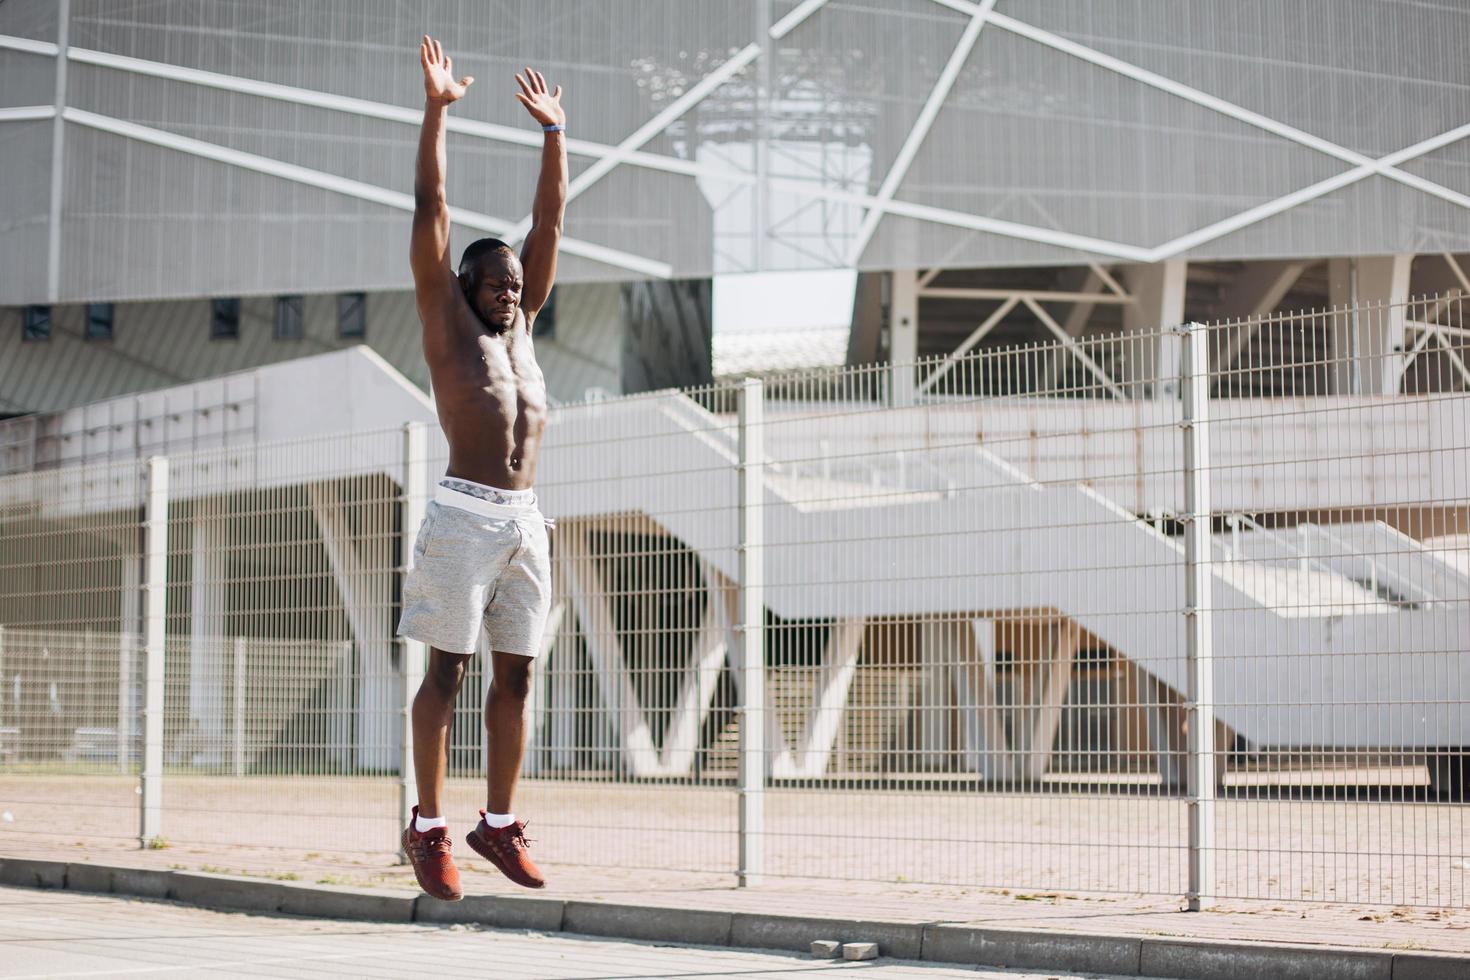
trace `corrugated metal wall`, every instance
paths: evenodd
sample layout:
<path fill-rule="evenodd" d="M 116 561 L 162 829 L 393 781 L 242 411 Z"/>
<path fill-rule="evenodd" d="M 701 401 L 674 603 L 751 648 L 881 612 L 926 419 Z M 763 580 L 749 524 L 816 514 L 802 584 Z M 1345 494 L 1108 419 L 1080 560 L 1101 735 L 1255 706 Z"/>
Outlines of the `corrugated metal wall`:
<path fill-rule="evenodd" d="M 632 266 L 566 253 L 563 281 L 642 278 L 650 261 L 679 279 L 752 269 L 1077 263 L 1096 256 L 1067 235 L 1103 239 L 1123 252 L 1171 247 L 1198 259 L 1470 249 L 1470 156 L 1455 132 L 1470 119 L 1470 77 L 1463 68 L 1470 7 L 1396 0 L 1110 0 L 1001 1 L 979 31 L 960 0 L 832 0 L 812 6 L 787 0 L 607 0 L 594 4 L 510 0 L 490 6 L 445 0 L 261 0 L 230 4 L 177 0 L 137 4 L 71 0 L 67 105 L 95 116 L 67 122 L 60 298 L 76 300 L 407 287 L 405 211 L 99 128 L 98 118 L 147 127 L 166 141 L 187 139 L 403 194 L 410 190 L 421 82 L 413 44 L 424 31 L 438 35 L 477 84 L 453 117 L 536 134 L 512 95 L 511 73 L 530 62 L 564 87 L 574 138 L 617 146 L 664 111 L 668 117 L 630 144 L 692 174 L 620 162 L 571 202 L 568 235 L 636 258 Z M 6 179 L 0 187 L 0 304 L 43 301 L 51 123 L 0 121 Z M 527 212 L 537 166 L 535 146 L 453 133 L 449 191 L 453 204 L 514 223 Z M 55 59 L 0 36 L 0 107 L 51 103 Z M 56 4 L 11 0 L 0 11 L 0 35 L 54 40 Z M 1363 169 L 1365 161 L 1447 134 L 1440 146 L 1400 164 L 1418 187 Z M 887 215 L 868 242 L 864 209 L 886 189 L 905 213 Z M 232 77 L 290 87 L 269 97 L 230 90 Z M 571 160 L 574 179 L 606 151 L 578 144 Z M 303 105 L 318 95 L 371 101 L 377 108 Z M 808 15 L 777 39 L 764 30 L 800 8 Z M 923 106 L 950 80 L 927 132 Z M 1243 215 L 1250 219 L 1185 242 L 1182 237 Z M 997 233 L 996 220 L 1025 226 L 1021 235 Z M 457 248 L 479 232 L 461 228 Z"/>

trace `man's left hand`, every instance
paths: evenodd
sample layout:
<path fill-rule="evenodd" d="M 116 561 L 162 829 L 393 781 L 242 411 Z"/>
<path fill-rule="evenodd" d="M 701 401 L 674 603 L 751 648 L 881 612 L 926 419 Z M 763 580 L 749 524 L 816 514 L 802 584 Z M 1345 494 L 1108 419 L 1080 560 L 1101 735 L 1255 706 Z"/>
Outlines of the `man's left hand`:
<path fill-rule="evenodd" d="M 564 125 L 566 120 L 565 113 L 560 104 L 562 89 L 558 85 L 554 91 L 549 91 L 544 77 L 538 72 L 528 67 L 524 73 L 524 77 L 518 73 L 515 77 L 521 91 L 515 94 L 515 98 L 523 104 L 534 119 L 543 126 L 554 125 Z"/>

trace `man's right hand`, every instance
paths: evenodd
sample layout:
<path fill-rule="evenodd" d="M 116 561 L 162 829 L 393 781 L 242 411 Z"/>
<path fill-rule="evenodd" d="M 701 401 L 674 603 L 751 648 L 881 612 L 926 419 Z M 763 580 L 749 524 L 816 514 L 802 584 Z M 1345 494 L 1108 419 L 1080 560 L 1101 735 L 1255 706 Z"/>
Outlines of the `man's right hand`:
<path fill-rule="evenodd" d="M 428 101 L 447 105 L 460 99 L 474 80 L 470 75 L 454 81 L 452 61 L 444 52 L 440 43 L 426 35 L 421 42 L 421 63 L 423 67 L 426 97 Z"/>

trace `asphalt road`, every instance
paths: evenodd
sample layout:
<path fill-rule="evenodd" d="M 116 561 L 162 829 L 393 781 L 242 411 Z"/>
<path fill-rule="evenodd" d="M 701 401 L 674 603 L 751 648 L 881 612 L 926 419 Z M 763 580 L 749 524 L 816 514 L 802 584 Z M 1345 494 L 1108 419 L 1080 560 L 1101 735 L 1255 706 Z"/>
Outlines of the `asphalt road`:
<path fill-rule="evenodd" d="M 477 980 L 633 980 L 637 978 L 679 978 L 759 980 L 859 973 L 867 980 L 978 978 L 1072 977 L 1078 975 L 988 970 L 886 959 L 868 962 L 821 961 L 797 954 L 689 946 L 670 946 L 571 936 L 422 925 L 361 923 L 215 912 L 170 904 L 59 891 L 0 888 L 0 978 L 207 976 L 212 978 L 473 977 Z"/>

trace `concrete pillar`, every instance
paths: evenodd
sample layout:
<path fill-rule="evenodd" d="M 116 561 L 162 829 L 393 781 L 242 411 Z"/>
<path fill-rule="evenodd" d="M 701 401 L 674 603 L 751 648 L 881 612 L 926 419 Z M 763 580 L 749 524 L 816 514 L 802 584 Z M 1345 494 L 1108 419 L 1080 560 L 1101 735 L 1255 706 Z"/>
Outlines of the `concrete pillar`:
<path fill-rule="evenodd" d="M 1178 348 L 1171 343 L 1161 341 L 1166 329 L 1183 323 L 1187 264 L 1186 260 L 1176 259 L 1160 263 L 1128 267 L 1121 272 L 1133 301 L 1124 308 L 1124 327 L 1126 333 L 1142 335 L 1128 349 L 1124 369 L 1128 374 L 1119 379 L 1132 397 L 1168 397 L 1177 391 L 1178 366 L 1177 362 Z"/>
<path fill-rule="evenodd" d="M 117 756 L 120 772 L 130 771 L 133 752 L 133 740 L 140 731 L 139 690 L 135 670 L 141 645 L 143 592 L 142 594 L 143 556 L 126 552 L 121 558 L 120 607 L 118 644 L 118 689 Z"/>
<path fill-rule="evenodd" d="M 223 527 L 212 514 L 195 515 L 191 523 L 191 560 L 189 678 L 189 711 L 194 747 L 190 760 L 196 765 L 213 766 L 221 763 L 226 737 L 226 711 L 227 661 L 224 636 L 226 572 Z"/>
<path fill-rule="evenodd" d="M 891 273 L 889 329 L 890 403 L 894 406 L 905 406 L 913 403 L 915 392 L 915 374 L 914 363 L 917 359 L 919 319 L 918 304 L 918 272 L 914 270 L 896 270 Z"/>
<path fill-rule="evenodd" d="M 1337 312 L 1332 321 L 1332 361 L 1330 375 L 1334 394 L 1391 394 L 1397 391 L 1402 373 L 1402 353 L 1405 348 L 1405 305 L 1409 298 L 1411 254 L 1380 256 L 1339 257 L 1329 261 L 1329 302 Z"/>
<path fill-rule="evenodd" d="M 339 498 L 338 488 L 323 483 L 308 486 L 308 501 L 322 539 L 330 568 L 354 637 L 342 664 L 343 677 L 349 681 L 346 691 L 356 690 L 355 707 L 347 709 L 343 719 L 356 719 L 352 759 L 357 767 L 375 770 L 390 770 L 400 762 L 399 742 L 402 736 L 394 721 L 401 707 L 401 680 L 393 663 L 393 626 L 391 614 L 392 563 L 390 534 L 355 534 L 347 518 L 347 504 Z M 386 521 L 386 507 L 373 515 Z M 414 533 L 417 527 L 405 529 L 405 533 Z M 355 644 L 356 664 L 351 657 Z"/>

